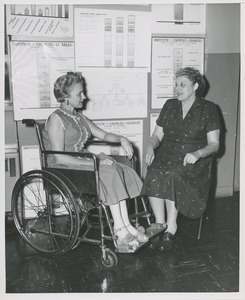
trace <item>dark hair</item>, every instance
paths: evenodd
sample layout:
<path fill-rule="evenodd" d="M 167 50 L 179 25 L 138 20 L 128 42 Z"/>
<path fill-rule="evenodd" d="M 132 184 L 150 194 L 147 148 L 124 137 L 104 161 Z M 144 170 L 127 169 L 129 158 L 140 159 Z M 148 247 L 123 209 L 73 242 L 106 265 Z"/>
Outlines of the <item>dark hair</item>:
<path fill-rule="evenodd" d="M 176 72 L 175 77 L 177 78 L 181 76 L 184 76 L 188 78 L 193 84 L 198 83 L 198 87 L 196 91 L 196 93 L 200 95 L 201 96 L 205 87 L 205 82 L 203 77 L 197 69 L 190 67 L 187 67 L 180 69 Z"/>
<path fill-rule="evenodd" d="M 58 102 L 62 102 L 65 101 L 65 97 L 69 95 L 69 93 L 68 89 L 73 85 L 77 83 L 82 83 L 83 85 L 82 74 L 79 72 L 67 72 L 67 74 L 59 77 L 54 84 L 54 89 L 53 91 L 56 98 Z"/>

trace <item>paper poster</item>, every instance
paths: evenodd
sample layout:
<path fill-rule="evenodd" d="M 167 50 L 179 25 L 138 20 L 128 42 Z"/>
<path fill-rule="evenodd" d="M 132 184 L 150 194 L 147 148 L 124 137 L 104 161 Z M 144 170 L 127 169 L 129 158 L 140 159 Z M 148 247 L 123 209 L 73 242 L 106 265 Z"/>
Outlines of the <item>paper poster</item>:
<path fill-rule="evenodd" d="M 137 158 L 142 162 L 143 148 L 143 120 L 116 120 L 114 121 L 93 121 L 96 125 L 107 132 L 110 132 L 127 137 L 134 147 Z M 110 146 L 100 145 L 89 145 L 88 150 L 96 154 L 103 152 L 109 155 L 111 154 L 118 155 L 125 155 L 121 147 Z"/>
<path fill-rule="evenodd" d="M 150 12 L 144 12 L 117 10 L 75 8 L 75 41 L 76 69 L 81 72 L 83 67 L 145 67 L 150 68 L 151 37 L 151 25 Z"/>
<path fill-rule="evenodd" d="M 204 38 L 167 38 L 159 37 L 152 39 L 152 108 L 155 109 L 161 108 L 168 98 L 172 98 L 176 95 L 175 90 L 175 74 L 180 68 L 187 67 L 193 67 L 199 70 L 201 74 L 203 74 L 204 56 Z"/>
<path fill-rule="evenodd" d="M 84 68 L 82 74 L 85 80 L 88 100 L 85 113 L 90 119 L 101 119 L 132 118 L 147 117 L 147 73 L 146 69 L 106 69 Z"/>
<path fill-rule="evenodd" d="M 53 93 L 53 89 L 54 83 L 58 77 L 68 72 L 74 70 L 74 43 L 66 42 L 38 42 L 16 41 L 10 43 L 12 84 L 13 95 L 14 115 L 15 120 L 21 120 L 25 118 L 46 119 L 55 108 L 59 106 Z"/>
<path fill-rule="evenodd" d="M 206 27 L 206 4 L 192 3 L 178 3 L 174 4 L 152 4 L 152 34 L 177 34 L 179 35 L 184 34 L 200 34 L 204 35 Z"/>
<path fill-rule="evenodd" d="M 6 5 L 6 27 L 8 35 L 34 36 L 43 37 L 59 37 L 64 38 L 73 36 L 73 5 L 57 4 L 45 4 L 47 5 L 39 4 L 12 4 L 10 5 Z"/>
<path fill-rule="evenodd" d="M 40 170 L 41 168 L 40 150 L 38 145 L 29 145 L 27 146 L 22 146 L 21 150 L 22 158 L 22 174 L 23 174 L 31 170 Z"/>

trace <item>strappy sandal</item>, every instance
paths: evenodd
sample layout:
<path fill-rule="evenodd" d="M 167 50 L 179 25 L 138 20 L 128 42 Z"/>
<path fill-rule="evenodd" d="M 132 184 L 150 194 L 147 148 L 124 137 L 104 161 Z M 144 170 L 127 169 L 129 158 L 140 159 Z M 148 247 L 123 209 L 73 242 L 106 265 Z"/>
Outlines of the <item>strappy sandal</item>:
<path fill-rule="evenodd" d="M 141 233 L 145 233 L 146 231 L 144 227 L 140 225 L 141 226 L 138 226 L 136 227 L 137 231 Z"/>
<path fill-rule="evenodd" d="M 139 243 L 144 243 L 149 241 L 149 237 L 143 233 L 142 233 L 138 231 L 137 232 L 135 235 L 136 240 L 137 239 Z"/>
<path fill-rule="evenodd" d="M 137 232 L 134 236 L 137 240 L 140 243 L 144 243 L 149 241 L 149 237 L 144 233 L 145 231 L 145 230 L 143 226 L 139 226 L 136 230 L 137 230 Z M 129 223 L 126 227 L 126 228 L 133 225 L 130 224 Z"/>
<path fill-rule="evenodd" d="M 126 237 L 120 238 L 117 234 L 117 232 L 121 230 L 126 227 L 122 227 L 117 229 L 114 228 L 114 235 L 115 235 L 117 239 L 116 240 L 118 246 L 129 246 L 136 247 L 134 246 L 138 247 L 139 245 L 139 243 L 135 237 L 135 236 L 129 233 L 125 236 Z"/>

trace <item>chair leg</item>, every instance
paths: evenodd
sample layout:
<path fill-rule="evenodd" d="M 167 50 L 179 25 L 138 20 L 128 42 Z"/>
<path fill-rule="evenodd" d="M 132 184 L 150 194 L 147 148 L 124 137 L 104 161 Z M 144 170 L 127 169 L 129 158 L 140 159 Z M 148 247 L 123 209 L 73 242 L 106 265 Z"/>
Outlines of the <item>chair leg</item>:
<path fill-rule="evenodd" d="M 199 226 L 197 239 L 200 240 L 201 236 L 202 225 L 203 221 L 203 214 L 200 218 L 199 222 Z"/>
<path fill-rule="evenodd" d="M 137 198 L 134 198 L 135 210 L 136 217 L 135 218 L 135 227 L 137 228 L 139 225 L 138 208 L 138 205 Z"/>
<path fill-rule="evenodd" d="M 140 199 L 142 203 L 144 211 L 140 212 L 139 211 L 138 202 L 138 198 L 134 198 L 134 214 L 130 216 L 132 220 L 133 217 L 134 219 L 135 226 L 136 228 L 140 225 L 139 222 L 139 218 L 142 218 L 144 216 L 147 220 L 148 225 L 151 225 L 150 216 L 150 214 L 146 206 L 145 200 L 144 200 L 143 196 L 140 196 Z"/>
<path fill-rule="evenodd" d="M 149 215 L 150 215 L 146 206 L 145 201 L 142 195 L 141 198 L 141 199 L 144 210 L 145 211 L 147 212 L 146 216 L 148 224 L 149 225 L 151 225 L 151 223 Z"/>

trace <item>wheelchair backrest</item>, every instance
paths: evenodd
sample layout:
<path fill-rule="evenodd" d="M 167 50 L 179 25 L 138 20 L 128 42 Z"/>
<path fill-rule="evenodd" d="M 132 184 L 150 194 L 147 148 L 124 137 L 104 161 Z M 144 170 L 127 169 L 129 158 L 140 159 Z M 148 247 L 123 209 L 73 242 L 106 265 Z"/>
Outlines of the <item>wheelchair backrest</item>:
<path fill-rule="evenodd" d="M 44 143 L 43 141 L 43 137 L 42 133 L 44 128 L 45 128 L 45 123 L 44 121 L 42 122 L 35 121 L 35 128 L 36 130 L 39 143 L 39 144 L 41 151 L 45 151 Z"/>

